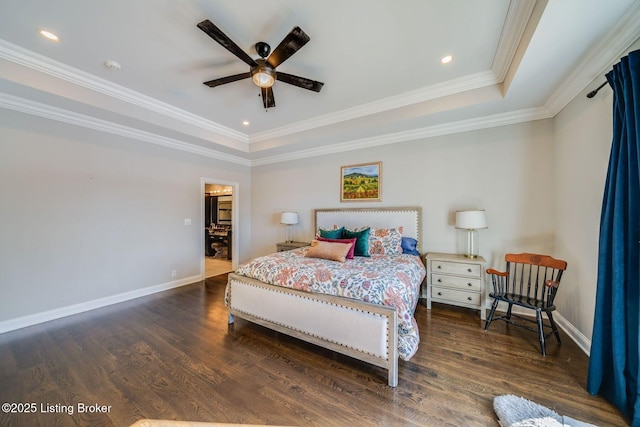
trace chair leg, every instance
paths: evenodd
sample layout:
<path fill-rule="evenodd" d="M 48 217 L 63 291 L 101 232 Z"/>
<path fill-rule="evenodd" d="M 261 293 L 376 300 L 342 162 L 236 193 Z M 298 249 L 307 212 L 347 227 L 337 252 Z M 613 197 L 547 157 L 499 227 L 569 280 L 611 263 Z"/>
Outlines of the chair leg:
<path fill-rule="evenodd" d="M 494 299 L 489 315 L 486 320 L 485 323 L 484 330 L 487 331 L 491 323 L 499 301 L 496 299 Z"/>
<path fill-rule="evenodd" d="M 539 338 L 541 350 L 543 356 L 547 356 L 546 355 L 545 336 L 543 326 L 542 311 L 540 310 L 536 310 L 536 316 L 538 327 Z"/>
<path fill-rule="evenodd" d="M 559 343 L 561 343 L 559 332 L 555 322 L 553 318 L 552 312 L 548 311 L 550 312 L 547 312 L 547 315 L 549 319 L 551 327 L 558 342 Z"/>
<path fill-rule="evenodd" d="M 506 317 L 507 320 L 510 320 L 512 316 L 512 312 L 513 304 L 511 303 L 509 303 L 507 312 L 505 317 Z"/>

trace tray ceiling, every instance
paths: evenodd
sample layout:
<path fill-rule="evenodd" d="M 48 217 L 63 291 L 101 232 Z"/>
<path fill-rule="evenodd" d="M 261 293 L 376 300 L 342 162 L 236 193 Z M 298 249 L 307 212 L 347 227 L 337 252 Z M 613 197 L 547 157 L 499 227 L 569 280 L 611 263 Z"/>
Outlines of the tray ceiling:
<path fill-rule="evenodd" d="M 507 0 L 478 1 L 470 0 L 345 1 L 301 2 L 292 0 L 250 1 L 153 0 L 93 2 L 78 0 L 14 0 L 0 3 L 0 106 L 246 165 L 256 165 L 295 158 L 429 137 L 434 135 L 551 117 L 604 71 L 640 36 L 638 0 L 561 1 Z M 273 88 L 277 107 L 264 111 L 258 88 L 247 79 L 210 89 L 202 82 L 247 71 L 248 66 L 199 30 L 196 23 L 209 18 L 253 58 L 259 58 L 253 45 L 262 40 L 275 47 L 294 26 L 300 26 L 312 40 L 279 67 L 279 71 L 303 76 L 326 83 L 319 94 L 276 81 Z M 54 44 L 36 33 L 41 27 L 57 33 L 62 40 Z M 439 59 L 452 54 L 455 60 L 443 66 Z"/>

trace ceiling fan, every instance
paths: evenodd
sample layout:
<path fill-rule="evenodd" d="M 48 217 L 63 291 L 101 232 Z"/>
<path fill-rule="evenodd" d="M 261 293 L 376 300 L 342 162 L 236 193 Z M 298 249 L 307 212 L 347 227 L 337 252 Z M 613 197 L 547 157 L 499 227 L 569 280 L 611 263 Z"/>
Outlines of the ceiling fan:
<path fill-rule="evenodd" d="M 276 80 L 320 93 L 324 83 L 282 72 L 276 72 L 276 68 L 294 54 L 311 39 L 300 27 L 294 27 L 291 31 L 272 52 L 270 46 L 264 42 L 259 42 L 254 45 L 261 58 L 254 60 L 209 20 L 205 20 L 196 25 L 214 40 L 251 67 L 249 72 L 224 77 L 204 82 L 208 87 L 214 87 L 251 77 L 256 86 L 260 87 L 263 103 L 265 109 L 275 107 L 275 101 L 272 87 Z"/>

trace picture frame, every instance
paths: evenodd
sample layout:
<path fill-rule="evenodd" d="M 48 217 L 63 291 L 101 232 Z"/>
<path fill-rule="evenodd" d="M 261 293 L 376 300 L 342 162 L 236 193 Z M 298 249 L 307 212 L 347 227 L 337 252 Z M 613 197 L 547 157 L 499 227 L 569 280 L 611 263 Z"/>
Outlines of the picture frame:
<path fill-rule="evenodd" d="M 340 202 L 366 202 L 381 201 L 382 161 L 341 166 L 340 179 Z"/>

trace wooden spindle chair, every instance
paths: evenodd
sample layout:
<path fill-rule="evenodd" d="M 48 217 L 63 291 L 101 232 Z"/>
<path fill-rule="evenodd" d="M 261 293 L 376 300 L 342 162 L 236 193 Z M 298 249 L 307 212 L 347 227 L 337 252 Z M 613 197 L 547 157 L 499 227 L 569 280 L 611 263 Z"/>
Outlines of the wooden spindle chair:
<path fill-rule="evenodd" d="M 546 339 L 554 334 L 558 342 L 561 342 L 558 330 L 552 314 L 555 309 L 554 301 L 563 273 L 566 269 L 567 265 L 566 261 L 558 260 L 546 255 L 524 253 L 520 254 L 509 254 L 505 255 L 506 271 L 502 272 L 492 269 L 487 269 L 487 273 L 491 275 L 493 287 L 493 292 L 489 294 L 494 300 L 483 330 L 487 331 L 493 320 L 503 320 L 508 323 L 538 333 L 542 355 L 546 356 Z M 511 313 L 514 305 L 535 311 L 536 320 Z M 500 301 L 508 304 L 506 315 L 493 318 Z M 522 323 L 515 322 L 512 318 L 537 324 L 537 330 Z M 548 316 L 549 325 L 545 324 L 542 317 L 543 311 Z M 545 328 L 551 328 L 550 332 L 545 334 Z"/>

